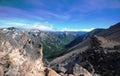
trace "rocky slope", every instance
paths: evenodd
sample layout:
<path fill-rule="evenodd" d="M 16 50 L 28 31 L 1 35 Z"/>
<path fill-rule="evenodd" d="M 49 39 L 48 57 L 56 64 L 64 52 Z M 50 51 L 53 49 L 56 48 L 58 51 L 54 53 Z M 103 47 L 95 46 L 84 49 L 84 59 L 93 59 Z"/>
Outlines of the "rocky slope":
<path fill-rule="evenodd" d="M 61 73 L 61 72 L 65 75 L 71 74 L 75 76 L 118 76 L 120 75 L 119 71 L 120 71 L 119 67 L 120 68 L 119 64 L 120 62 L 120 44 L 119 40 L 120 36 L 120 23 L 117 24 L 109 28 L 98 33 L 96 33 L 88 37 L 83 41 L 74 46 L 69 49 L 69 53 L 66 54 L 53 60 L 50 64 L 50 66 L 54 69 L 59 73 Z M 86 72 L 81 71 L 81 68 L 86 70 Z"/>

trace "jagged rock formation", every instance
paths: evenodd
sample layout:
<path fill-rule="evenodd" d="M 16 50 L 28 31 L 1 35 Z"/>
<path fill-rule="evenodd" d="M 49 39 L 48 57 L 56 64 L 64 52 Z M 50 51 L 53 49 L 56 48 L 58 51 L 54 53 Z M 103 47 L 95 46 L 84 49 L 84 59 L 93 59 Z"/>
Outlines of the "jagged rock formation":
<path fill-rule="evenodd" d="M 45 65 L 42 60 L 43 57 L 42 52 L 42 47 L 43 49 L 42 45 L 37 43 L 33 40 L 29 39 L 25 33 L 21 34 L 23 35 L 16 36 L 14 37 L 9 34 L 3 33 L 1 30 L 0 37 L 0 76 L 58 76 L 58 74 L 53 70 L 49 68 L 45 67 Z M 13 31 L 12 33 L 14 33 Z"/>

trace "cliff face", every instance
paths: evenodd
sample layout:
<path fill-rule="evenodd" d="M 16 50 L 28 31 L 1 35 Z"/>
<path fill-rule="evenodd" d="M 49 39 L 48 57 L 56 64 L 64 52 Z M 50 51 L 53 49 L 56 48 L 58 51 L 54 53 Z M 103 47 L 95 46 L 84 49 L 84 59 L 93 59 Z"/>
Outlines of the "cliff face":
<path fill-rule="evenodd" d="M 51 76 L 51 74 L 53 74 L 52 76 L 57 76 L 58 74 L 53 70 L 49 68 L 45 67 L 45 66 L 42 60 L 43 57 L 42 52 L 42 48 L 43 48 L 41 44 L 37 43 L 33 40 L 29 39 L 25 33 L 23 33 L 20 35 L 15 37 L 11 36 L 13 35 L 7 34 L 1 31 L 0 36 L 0 76 L 47 76 L 45 75 Z"/>

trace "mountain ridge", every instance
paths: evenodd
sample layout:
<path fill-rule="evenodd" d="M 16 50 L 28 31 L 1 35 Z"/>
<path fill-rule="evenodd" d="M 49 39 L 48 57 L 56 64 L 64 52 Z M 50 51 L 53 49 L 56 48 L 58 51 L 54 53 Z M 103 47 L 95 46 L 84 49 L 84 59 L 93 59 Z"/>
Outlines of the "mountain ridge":
<path fill-rule="evenodd" d="M 119 49 L 120 45 L 119 39 L 120 33 L 120 28 L 117 27 L 120 27 L 119 23 L 117 24 L 116 24 L 107 29 L 103 30 L 100 32 L 96 34 L 94 34 L 90 36 L 85 40 L 74 46 L 69 49 L 71 51 L 67 53 L 62 56 L 57 58 L 52 61 L 51 60 L 50 66 L 51 64 L 51 68 L 55 69 L 57 71 L 62 71 L 62 70 L 58 68 L 62 67 L 66 69 L 67 70 L 63 73 L 69 73 L 67 74 L 71 73 L 74 74 L 74 72 L 78 73 L 78 75 L 80 75 L 79 73 L 80 71 L 78 70 L 74 71 L 74 68 L 80 68 L 75 66 L 76 64 L 83 67 L 84 68 L 94 76 L 94 75 L 99 76 L 99 75 L 102 76 L 106 76 L 110 75 L 108 76 L 120 75 L 120 73 L 117 71 L 120 71 L 120 69 L 116 69 L 115 67 L 120 67 L 116 64 L 120 63 L 120 59 L 119 57 L 120 51 L 119 53 L 120 47 Z M 115 35 L 116 39 L 113 38 Z M 112 61 L 115 61 L 113 64 Z M 112 71 L 114 72 L 109 72 Z M 115 56 L 115 60 L 114 58 Z M 113 34 L 114 33 L 116 34 Z M 117 39 L 119 40 L 116 40 Z M 117 47 L 119 48 L 116 48 Z M 108 69 L 109 68 L 111 69 Z"/>

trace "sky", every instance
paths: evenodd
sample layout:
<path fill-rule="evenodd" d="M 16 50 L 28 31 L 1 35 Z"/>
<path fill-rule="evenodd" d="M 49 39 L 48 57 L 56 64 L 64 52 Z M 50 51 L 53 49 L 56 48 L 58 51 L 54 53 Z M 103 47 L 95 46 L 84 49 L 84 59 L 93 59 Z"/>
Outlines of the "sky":
<path fill-rule="evenodd" d="M 92 30 L 96 28 L 107 28 L 119 22 L 120 22 L 120 0 L 0 0 L 0 28 L 13 27 L 22 28 L 33 29 L 37 29 L 49 31 L 88 31 Z"/>

